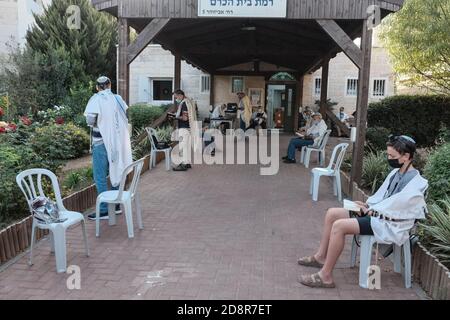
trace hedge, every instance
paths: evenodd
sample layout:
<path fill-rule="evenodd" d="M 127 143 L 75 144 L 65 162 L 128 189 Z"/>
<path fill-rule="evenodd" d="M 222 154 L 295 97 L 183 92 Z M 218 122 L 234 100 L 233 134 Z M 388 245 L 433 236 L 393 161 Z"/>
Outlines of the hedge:
<path fill-rule="evenodd" d="M 162 107 L 153 106 L 145 104 L 137 104 L 129 107 L 129 116 L 134 132 L 145 127 L 149 125 L 160 117 L 161 117 L 166 108 Z"/>
<path fill-rule="evenodd" d="M 416 95 L 414 96 L 397 96 L 389 97 L 379 102 L 370 104 L 368 111 L 368 127 L 383 127 L 389 130 L 393 134 L 405 134 L 413 137 L 416 141 L 419 147 L 426 147 L 433 146 L 439 135 L 439 130 L 444 126 L 450 129 L 450 97 L 446 96 L 435 95 L 423 96 Z"/>

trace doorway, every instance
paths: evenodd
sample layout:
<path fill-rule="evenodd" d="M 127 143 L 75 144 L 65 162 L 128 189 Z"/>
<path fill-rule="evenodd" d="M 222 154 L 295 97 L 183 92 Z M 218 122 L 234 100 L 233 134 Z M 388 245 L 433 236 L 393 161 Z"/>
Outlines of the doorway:
<path fill-rule="evenodd" d="M 295 109 L 295 102 L 296 86 L 292 84 L 267 84 L 267 112 L 268 122 L 267 124 L 269 129 L 277 129 L 282 130 L 285 132 L 294 132 L 294 118 L 296 117 L 297 113 Z"/>

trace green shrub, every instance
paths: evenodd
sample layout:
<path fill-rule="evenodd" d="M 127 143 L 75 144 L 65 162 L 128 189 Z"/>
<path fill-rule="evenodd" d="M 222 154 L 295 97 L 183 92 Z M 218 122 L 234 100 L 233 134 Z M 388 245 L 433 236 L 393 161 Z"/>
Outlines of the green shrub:
<path fill-rule="evenodd" d="M 369 146 L 373 151 L 382 151 L 386 150 L 386 143 L 390 134 L 390 130 L 383 127 L 369 127 L 368 129 L 367 127 L 366 139 Z"/>
<path fill-rule="evenodd" d="M 447 196 L 450 196 L 450 143 L 446 143 L 438 148 L 431 154 L 427 163 L 424 170 L 424 176 L 428 179 L 429 183 L 428 197 L 432 200 L 438 200 L 443 199 Z"/>
<path fill-rule="evenodd" d="M 93 184 L 93 171 L 92 166 L 88 168 L 78 169 L 71 171 L 67 173 L 62 184 L 63 190 L 64 195 L 67 195 L 84 188 L 92 184 Z"/>
<path fill-rule="evenodd" d="M 89 136 L 84 130 L 70 123 L 68 124 L 58 125 L 54 124 L 39 128 L 36 129 L 35 133 L 30 142 L 36 153 L 45 158 L 58 159 L 64 160 L 76 158 L 83 155 L 89 148 Z"/>
<path fill-rule="evenodd" d="M 440 261 L 450 267 L 450 199 L 448 197 L 429 206 L 429 212 L 427 221 L 423 223 L 419 224 L 419 233 L 421 236 L 421 240 L 424 244 Z"/>
<path fill-rule="evenodd" d="M 135 135 L 133 139 L 132 140 L 132 148 L 133 160 L 138 160 L 150 154 L 151 147 L 151 143 L 147 137 L 141 141 L 139 142 L 135 139 L 145 132 L 145 134 L 147 134 L 144 128 L 142 128 L 140 129 L 135 130 Z"/>
<path fill-rule="evenodd" d="M 151 106 L 146 104 L 137 104 L 129 107 L 129 117 L 134 131 L 141 129 L 152 124 L 156 120 L 164 114 L 164 108 L 160 107 Z"/>
<path fill-rule="evenodd" d="M 450 128 L 450 97 L 437 95 L 423 96 L 397 96 L 389 97 L 379 102 L 370 104 L 368 111 L 368 123 L 369 127 L 382 127 L 386 128 L 394 134 L 404 134 L 413 137 L 416 141 L 419 147 L 426 147 L 435 145 L 436 140 L 439 135 L 439 131 L 442 126 Z"/>
<path fill-rule="evenodd" d="M 380 187 L 390 171 L 390 168 L 387 161 L 387 155 L 385 151 L 380 151 L 376 152 L 371 152 L 364 156 L 363 164 L 362 177 L 362 187 L 367 188 L 373 193 Z"/>
<path fill-rule="evenodd" d="M 168 143 L 172 142 L 171 141 L 172 134 L 173 132 L 173 128 L 170 126 L 166 126 L 161 128 L 156 128 L 156 134 L 158 141 Z"/>

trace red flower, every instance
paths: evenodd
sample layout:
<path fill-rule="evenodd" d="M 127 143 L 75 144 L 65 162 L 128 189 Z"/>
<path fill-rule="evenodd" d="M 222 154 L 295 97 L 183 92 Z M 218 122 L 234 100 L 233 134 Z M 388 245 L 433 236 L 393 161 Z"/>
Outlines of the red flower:
<path fill-rule="evenodd" d="M 9 131 L 15 132 L 17 128 L 17 125 L 13 123 L 10 123 L 8 126 Z"/>
<path fill-rule="evenodd" d="M 20 118 L 21 121 L 24 125 L 29 126 L 32 124 L 31 118 L 30 120 L 27 116 L 24 116 Z"/>
<path fill-rule="evenodd" d="M 0 116 L 1 118 L 4 114 L 4 112 L 3 108 L 0 107 Z"/>
<path fill-rule="evenodd" d="M 0 133 L 6 133 L 6 128 L 2 127 L 0 127 Z"/>
<path fill-rule="evenodd" d="M 63 117 L 58 117 L 55 119 L 55 123 L 59 125 L 65 124 L 63 123 L 65 122 Z"/>

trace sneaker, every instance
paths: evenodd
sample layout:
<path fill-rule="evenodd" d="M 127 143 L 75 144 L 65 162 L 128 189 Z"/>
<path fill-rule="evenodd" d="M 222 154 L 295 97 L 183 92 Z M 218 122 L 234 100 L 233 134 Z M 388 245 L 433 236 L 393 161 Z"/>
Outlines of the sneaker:
<path fill-rule="evenodd" d="M 185 164 L 185 166 L 187 169 L 191 169 L 192 168 L 191 164 Z"/>
<path fill-rule="evenodd" d="M 115 214 L 118 215 L 122 214 L 122 210 L 120 205 L 116 205 L 115 210 Z"/>
<path fill-rule="evenodd" d="M 291 164 L 296 163 L 296 161 L 288 158 L 289 159 L 284 160 L 284 163 Z"/>
<path fill-rule="evenodd" d="M 283 158 L 282 156 L 282 160 L 286 160 L 289 159 L 288 156 L 284 156 Z"/>
<path fill-rule="evenodd" d="M 102 220 L 108 220 L 109 218 L 108 212 L 103 212 L 105 213 L 100 213 L 99 219 Z M 96 214 L 95 212 L 93 213 L 89 215 L 88 214 L 88 219 L 91 220 L 95 221 L 96 219 Z"/>
<path fill-rule="evenodd" d="M 188 168 L 183 164 L 179 164 L 177 167 L 173 168 L 173 171 L 187 171 Z"/>

